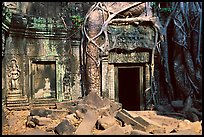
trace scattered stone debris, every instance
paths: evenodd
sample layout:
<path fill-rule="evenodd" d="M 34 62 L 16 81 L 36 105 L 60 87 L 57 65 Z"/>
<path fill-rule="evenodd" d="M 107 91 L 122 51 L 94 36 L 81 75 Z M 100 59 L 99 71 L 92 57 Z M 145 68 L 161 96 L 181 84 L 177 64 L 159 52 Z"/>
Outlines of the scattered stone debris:
<path fill-rule="evenodd" d="M 128 111 L 122 108 L 122 105 L 109 99 L 100 97 L 95 93 L 91 93 L 83 99 L 72 101 L 61 102 L 56 104 L 56 109 L 36 108 L 32 108 L 27 116 L 26 115 L 27 113 L 24 114 L 25 118 L 23 126 L 24 131 L 20 133 L 20 129 L 16 130 L 15 128 L 16 132 L 10 132 L 10 134 L 33 135 L 184 135 L 188 134 L 195 135 L 202 135 L 202 121 L 193 122 L 181 117 L 176 118 L 170 117 L 165 116 L 167 115 L 160 115 L 163 113 L 173 113 L 171 107 L 164 111 Z M 18 118 L 14 119 L 8 117 L 8 128 L 13 126 L 17 123 L 20 118 L 16 111 L 11 112 Z M 184 105 L 182 101 L 172 101 L 171 104 L 173 108 L 176 108 L 181 111 L 185 105 Z M 159 109 L 164 110 L 164 106 L 160 106 Z"/>

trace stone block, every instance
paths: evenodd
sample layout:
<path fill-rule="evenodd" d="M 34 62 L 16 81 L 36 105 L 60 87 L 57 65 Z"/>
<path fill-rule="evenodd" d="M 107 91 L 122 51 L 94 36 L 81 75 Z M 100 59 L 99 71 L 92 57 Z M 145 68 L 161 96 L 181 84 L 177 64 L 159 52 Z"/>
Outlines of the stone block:
<path fill-rule="evenodd" d="M 117 124 L 117 122 L 115 118 L 110 116 L 103 116 L 103 117 L 98 119 L 97 124 L 98 129 L 102 127 L 102 129 L 106 129 L 114 125 L 115 124 Z"/>
<path fill-rule="evenodd" d="M 85 114 L 84 118 L 78 127 L 75 133 L 75 135 L 91 135 L 92 133 L 93 128 L 94 128 L 98 118 L 98 116 L 96 112 L 92 110 L 88 110 Z"/>
<path fill-rule="evenodd" d="M 62 135 L 72 135 L 76 129 L 71 123 L 71 122 L 68 121 L 68 120 L 64 120 L 56 126 L 54 130 L 57 134 Z"/>
<path fill-rule="evenodd" d="M 123 109 L 124 114 L 125 113 L 136 121 L 138 122 L 145 127 L 145 131 L 151 132 L 151 131 L 160 129 L 164 130 L 162 128 L 162 124 L 161 126 L 160 124 L 156 122 L 151 120 L 152 119 L 146 118 L 148 117 L 138 115 L 130 111 L 127 111 Z"/>
<path fill-rule="evenodd" d="M 107 129 L 96 135 L 125 135 L 125 134 L 124 130 L 118 125 L 116 124 Z"/>
<path fill-rule="evenodd" d="M 30 120 L 34 122 L 35 122 L 36 125 L 43 126 L 50 124 L 52 121 L 52 119 L 50 118 L 45 117 L 33 116 L 34 117 Z"/>
<path fill-rule="evenodd" d="M 37 108 L 39 109 L 33 109 L 30 111 L 30 115 L 33 116 L 48 117 L 46 116 L 52 113 L 52 111 L 50 110 L 45 109 L 41 108 Z"/>
<path fill-rule="evenodd" d="M 134 120 L 134 118 L 133 118 L 129 115 L 125 113 L 123 112 L 125 111 L 118 111 L 116 115 L 116 119 L 117 118 L 127 124 L 130 124 L 133 128 L 134 129 L 145 131 L 145 129 L 146 127 L 138 122 L 139 121 Z"/>
<path fill-rule="evenodd" d="M 15 135 L 56 135 L 53 133 L 49 133 L 40 129 L 35 128 L 33 129 L 32 129 L 23 133 L 18 133 Z"/>
<path fill-rule="evenodd" d="M 58 119 L 61 119 L 66 118 L 64 117 L 70 113 L 68 110 L 63 110 L 53 109 L 51 114 L 50 114 L 46 116 L 52 119 L 56 119 L 54 120 Z"/>
<path fill-rule="evenodd" d="M 126 125 L 122 127 L 121 127 L 125 134 L 126 135 L 130 135 L 132 130 L 133 130 L 132 126 L 130 125 Z"/>
<path fill-rule="evenodd" d="M 143 131 L 134 129 L 134 130 L 131 131 L 130 135 L 151 135 L 151 134 Z"/>
<path fill-rule="evenodd" d="M 33 117 L 32 116 L 28 116 L 27 118 L 26 125 L 27 127 L 32 128 L 36 127 L 35 121 L 34 123 L 32 120 Z"/>
<path fill-rule="evenodd" d="M 91 92 L 84 98 L 83 102 L 86 104 L 87 104 L 91 106 L 93 106 L 97 108 L 101 108 L 105 106 L 105 103 L 101 97 L 95 92 Z"/>
<path fill-rule="evenodd" d="M 70 114 L 65 117 L 68 121 L 72 123 L 72 125 L 77 126 L 79 124 L 79 120 L 75 113 L 71 113 L 73 114 Z"/>
<path fill-rule="evenodd" d="M 73 100 L 69 101 L 61 102 L 56 103 L 57 109 L 67 109 L 71 106 L 76 106 L 77 105 L 79 101 L 77 100 Z"/>
<path fill-rule="evenodd" d="M 83 119 L 84 117 L 84 113 L 80 112 L 82 111 L 76 110 L 76 112 L 75 112 L 77 117 L 80 119 Z"/>

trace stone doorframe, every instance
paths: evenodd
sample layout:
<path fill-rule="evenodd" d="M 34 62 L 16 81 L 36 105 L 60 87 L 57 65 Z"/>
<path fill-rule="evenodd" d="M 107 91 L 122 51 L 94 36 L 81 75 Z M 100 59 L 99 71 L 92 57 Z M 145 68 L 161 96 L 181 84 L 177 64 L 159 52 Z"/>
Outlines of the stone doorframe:
<path fill-rule="evenodd" d="M 141 70 L 140 70 L 143 74 L 142 83 L 143 81 L 142 87 L 140 93 L 143 103 L 141 103 L 141 110 L 145 109 L 146 107 L 146 99 L 147 101 L 150 97 L 150 93 L 148 89 L 150 88 L 150 68 L 151 64 L 150 63 L 151 55 L 151 50 L 148 49 L 147 52 L 133 52 L 132 54 L 133 56 L 130 55 L 127 60 L 127 55 L 124 54 L 124 57 L 122 54 L 112 53 L 115 55 L 110 55 L 110 53 L 106 56 L 102 57 L 102 76 L 101 80 L 102 84 L 102 96 L 118 102 L 119 97 L 118 92 L 118 85 L 117 75 L 118 65 L 121 64 L 132 64 L 131 67 L 140 67 Z M 120 58 L 116 56 L 118 56 L 119 54 Z"/>
<path fill-rule="evenodd" d="M 55 90 L 56 94 L 56 99 L 57 101 L 61 101 L 63 100 L 62 87 L 63 86 L 62 83 L 63 83 L 62 80 L 62 74 L 63 76 L 61 69 L 63 68 L 61 68 L 62 66 L 61 65 L 58 57 L 30 57 L 29 60 L 29 87 L 30 93 L 29 100 L 34 100 L 31 98 L 32 94 L 33 93 L 31 93 L 33 89 L 32 88 L 33 84 L 32 86 L 32 78 L 33 74 L 32 69 L 32 63 L 34 62 L 43 61 L 41 62 L 46 61 L 50 61 L 55 62 L 56 68 L 56 72 L 55 70 L 56 76 L 56 90 L 55 88 L 56 92 Z"/>

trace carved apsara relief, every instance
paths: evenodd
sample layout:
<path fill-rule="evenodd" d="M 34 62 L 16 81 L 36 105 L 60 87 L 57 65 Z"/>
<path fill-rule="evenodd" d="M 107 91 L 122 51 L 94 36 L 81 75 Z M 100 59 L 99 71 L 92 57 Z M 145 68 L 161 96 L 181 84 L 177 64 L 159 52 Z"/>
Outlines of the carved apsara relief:
<path fill-rule="evenodd" d="M 22 71 L 20 71 L 18 63 L 16 59 L 15 58 L 10 60 L 10 65 L 8 66 L 8 70 L 9 84 L 9 88 L 11 92 L 12 93 L 19 92 L 20 82 L 19 83 L 20 72 Z"/>

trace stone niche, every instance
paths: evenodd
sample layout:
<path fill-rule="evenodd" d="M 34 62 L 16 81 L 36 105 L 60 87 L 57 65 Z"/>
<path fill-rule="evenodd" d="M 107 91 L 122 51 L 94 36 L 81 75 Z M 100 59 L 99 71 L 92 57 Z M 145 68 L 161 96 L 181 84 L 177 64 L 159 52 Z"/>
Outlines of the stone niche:
<path fill-rule="evenodd" d="M 150 88 L 150 74 L 151 68 L 150 70 L 152 55 L 152 50 L 155 44 L 154 42 L 155 36 L 155 32 L 152 26 L 151 27 L 151 22 L 148 22 L 137 25 L 130 24 L 126 25 L 110 25 L 108 29 L 110 33 L 109 36 L 110 43 L 109 48 L 109 52 L 107 56 L 103 56 L 102 63 L 102 95 L 119 102 L 122 103 L 124 109 L 131 110 L 142 110 L 146 109 L 148 104 L 147 101 L 150 97 L 150 94 L 148 88 Z"/>

